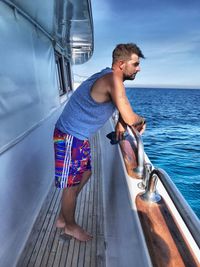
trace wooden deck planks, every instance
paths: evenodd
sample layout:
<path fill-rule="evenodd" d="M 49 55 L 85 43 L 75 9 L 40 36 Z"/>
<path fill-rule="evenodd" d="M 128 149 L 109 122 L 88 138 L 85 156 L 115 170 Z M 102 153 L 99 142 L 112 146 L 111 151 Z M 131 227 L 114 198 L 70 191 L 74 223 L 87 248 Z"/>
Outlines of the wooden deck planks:
<path fill-rule="evenodd" d="M 29 263 L 31 258 L 35 256 L 33 255 L 36 254 L 35 247 L 36 243 L 37 243 L 39 238 L 41 235 L 41 229 L 43 229 L 46 227 L 44 226 L 47 214 L 46 210 L 48 211 L 53 204 L 54 206 L 55 200 L 58 196 L 57 191 L 56 193 L 55 188 L 52 187 L 42 207 L 41 211 L 38 216 L 34 225 L 31 233 L 31 237 L 32 237 L 26 245 L 18 263 L 18 267 L 24 266 L 28 266 Z"/>
<path fill-rule="evenodd" d="M 45 201 L 39 214 L 23 252 L 18 262 L 17 267 L 65 267 L 73 266 L 74 267 L 94 267 L 105 266 L 105 254 L 103 220 L 102 182 L 101 179 L 100 156 L 97 136 L 91 140 L 91 142 L 93 165 L 93 173 L 91 179 L 85 186 L 79 196 L 77 201 L 76 218 L 77 222 L 85 229 L 93 235 L 92 241 L 86 242 L 80 242 L 72 238 L 72 239 L 63 240 L 61 236 L 62 232 L 61 230 L 55 228 L 55 223 L 60 207 L 61 192 L 52 185 L 52 187 Z"/>

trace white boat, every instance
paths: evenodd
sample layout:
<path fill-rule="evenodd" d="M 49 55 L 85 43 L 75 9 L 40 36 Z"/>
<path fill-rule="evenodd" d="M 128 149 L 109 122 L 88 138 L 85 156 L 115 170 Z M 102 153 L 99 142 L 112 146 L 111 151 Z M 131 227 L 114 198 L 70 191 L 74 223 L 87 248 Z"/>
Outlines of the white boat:
<path fill-rule="evenodd" d="M 113 146 L 105 136 L 113 130 L 114 121 L 110 119 L 91 141 L 93 152 L 93 175 L 79 197 L 76 215 L 78 222 L 93 234 L 93 240 L 86 243 L 71 239 L 65 239 L 60 230 L 54 225 L 60 203 L 60 192 L 54 188 L 54 158 L 52 137 L 55 123 L 65 104 L 73 92 L 73 76 L 71 65 L 85 62 L 93 55 L 93 26 L 91 4 L 89 0 L 46 0 L 42 1 L 0 0 L 0 126 L 0 164 L 1 168 L 0 177 L 0 267 L 27 266 L 105 266 L 112 267 L 187 266 L 200 266 L 200 224 L 198 219 L 168 176 L 163 170 L 157 169 L 149 162 L 148 156 L 144 153 L 141 139 L 135 131 L 130 131 L 125 142 L 132 146 L 137 146 L 138 154 L 138 167 L 132 170 L 130 152 L 118 145 Z M 135 179 L 138 175 L 142 179 Z"/>

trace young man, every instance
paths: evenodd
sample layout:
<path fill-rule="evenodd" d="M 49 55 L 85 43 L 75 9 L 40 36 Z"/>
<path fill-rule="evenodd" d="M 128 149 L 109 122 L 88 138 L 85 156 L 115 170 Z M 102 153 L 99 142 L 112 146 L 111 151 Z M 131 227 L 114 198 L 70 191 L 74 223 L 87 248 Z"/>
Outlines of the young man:
<path fill-rule="evenodd" d="M 136 75 L 140 70 L 140 58 L 145 58 L 137 45 L 131 43 L 129 44 L 121 44 L 117 45 L 112 54 L 113 58 L 112 69 L 107 68 L 95 74 L 85 81 L 79 87 L 70 98 L 57 122 L 54 134 L 56 178 L 56 187 L 63 188 L 63 192 L 60 213 L 57 219 L 56 226 L 60 228 L 64 228 L 65 233 L 81 241 L 88 241 L 93 237 L 79 226 L 75 221 L 75 212 L 77 196 L 91 175 L 90 154 L 90 146 L 88 140 L 97 130 L 101 128 L 104 124 L 111 116 L 116 108 L 119 112 L 119 120 L 116 126 L 116 133 L 117 139 L 121 139 L 127 125 L 134 125 L 143 120 L 141 117 L 134 113 L 127 98 L 123 82 L 126 80 L 134 80 Z"/>

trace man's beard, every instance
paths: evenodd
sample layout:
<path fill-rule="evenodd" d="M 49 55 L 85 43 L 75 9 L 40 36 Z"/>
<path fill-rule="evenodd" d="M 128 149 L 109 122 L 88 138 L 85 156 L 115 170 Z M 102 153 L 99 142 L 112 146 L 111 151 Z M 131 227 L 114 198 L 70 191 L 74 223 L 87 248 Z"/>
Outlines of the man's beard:
<path fill-rule="evenodd" d="M 124 75 L 124 81 L 127 80 L 134 80 L 136 76 L 136 73 L 134 73 L 134 74 L 130 76 L 131 75 L 127 76 L 129 75 Z"/>

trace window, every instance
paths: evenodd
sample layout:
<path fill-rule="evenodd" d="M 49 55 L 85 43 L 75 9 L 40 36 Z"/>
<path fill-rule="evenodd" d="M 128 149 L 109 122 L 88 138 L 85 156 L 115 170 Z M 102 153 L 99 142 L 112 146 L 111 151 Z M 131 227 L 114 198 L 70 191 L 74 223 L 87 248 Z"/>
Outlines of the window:
<path fill-rule="evenodd" d="M 68 62 L 65 58 L 64 63 L 66 74 L 67 89 L 68 93 L 70 91 L 72 91 L 72 80 L 71 67 L 69 61 Z"/>
<path fill-rule="evenodd" d="M 56 56 L 56 70 L 57 82 L 59 93 L 60 96 L 64 95 L 66 92 L 66 90 L 64 78 L 64 72 L 62 66 L 62 56 L 60 54 L 56 53 L 55 58 Z"/>
<path fill-rule="evenodd" d="M 55 55 L 56 59 L 56 73 L 58 85 L 59 95 L 62 96 L 68 92 L 72 90 L 72 82 L 71 71 L 71 67 L 69 61 L 60 54 L 57 51 Z"/>

